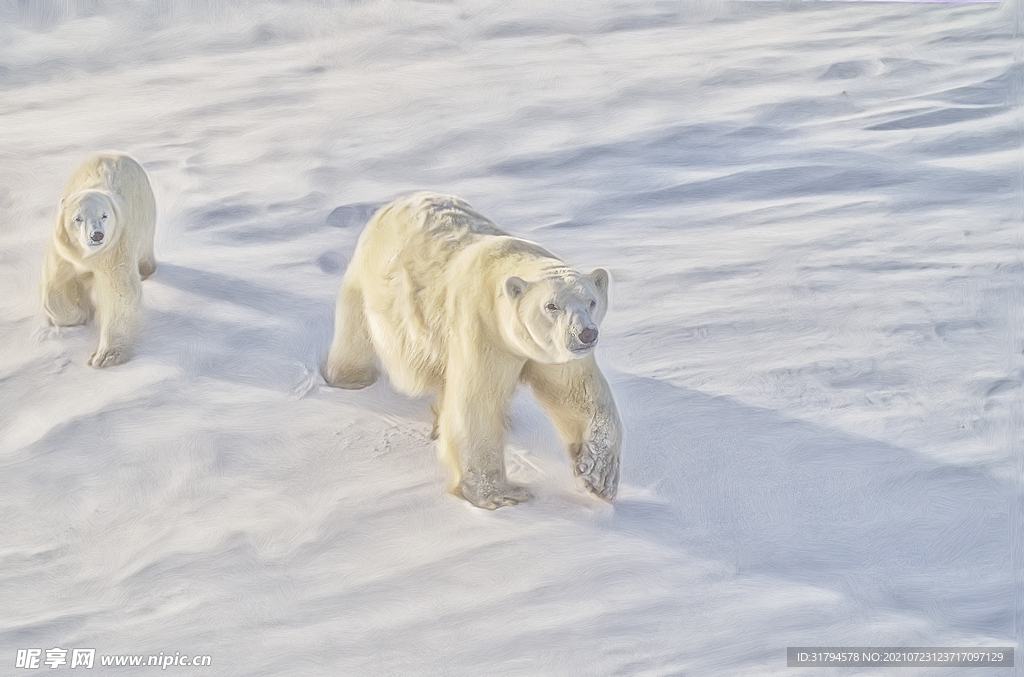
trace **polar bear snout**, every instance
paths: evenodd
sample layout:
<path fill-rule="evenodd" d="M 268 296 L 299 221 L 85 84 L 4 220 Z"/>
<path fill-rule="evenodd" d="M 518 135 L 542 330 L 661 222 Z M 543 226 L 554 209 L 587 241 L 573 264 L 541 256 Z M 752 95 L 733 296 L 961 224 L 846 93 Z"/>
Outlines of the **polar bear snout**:
<path fill-rule="evenodd" d="M 86 227 L 83 234 L 84 244 L 88 250 L 96 250 L 104 244 L 105 239 L 105 232 L 102 226 L 99 222 L 93 222 L 91 221 Z"/>
<path fill-rule="evenodd" d="M 578 357 L 587 354 L 595 346 L 599 333 L 597 326 L 591 324 L 586 326 L 581 330 L 573 335 L 569 346 L 570 351 Z"/>

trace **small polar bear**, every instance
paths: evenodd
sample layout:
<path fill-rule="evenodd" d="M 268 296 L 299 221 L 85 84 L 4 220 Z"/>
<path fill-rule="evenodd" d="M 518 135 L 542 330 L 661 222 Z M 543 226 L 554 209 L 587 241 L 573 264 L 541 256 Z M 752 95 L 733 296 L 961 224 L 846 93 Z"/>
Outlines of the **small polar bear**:
<path fill-rule="evenodd" d="M 508 235 L 458 197 L 422 192 L 397 199 L 376 212 L 361 235 L 337 297 L 334 337 L 322 372 L 330 385 L 357 390 L 375 382 L 380 364 L 398 389 L 412 395 L 437 393 L 432 409 L 441 458 L 453 470 L 450 490 L 478 507 L 492 509 L 527 501 L 530 492 L 508 482 L 503 456 L 509 406 L 519 381 L 529 384 L 567 445 L 578 475 L 593 494 L 612 501 L 618 486 L 621 427 L 612 394 L 592 355 L 606 310 L 609 276 L 603 268 L 581 275 L 535 243 Z"/>
<path fill-rule="evenodd" d="M 120 364 L 128 359 L 135 321 L 141 306 L 141 282 L 157 270 L 153 247 L 156 213 L 155 200 L 146 172 L 134 159 L 120 152 L 103 152 L 87 158 L 76 167 L 65 188 L 52 238 L 45 256 L 42 281 L 42 304 L 50 323 L 55 326 L 71 326 L 86 323 L 95 311 L 100 330 L 99 342 L 87 363 L 95 368 Z"/>

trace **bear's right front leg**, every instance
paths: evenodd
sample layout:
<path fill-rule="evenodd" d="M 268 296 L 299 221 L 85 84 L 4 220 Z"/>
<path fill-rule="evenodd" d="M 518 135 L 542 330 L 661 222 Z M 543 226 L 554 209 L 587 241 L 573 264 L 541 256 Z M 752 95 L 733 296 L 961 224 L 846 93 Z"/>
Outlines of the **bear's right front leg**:
<path fill-rule="evenodd" d="M 532 496 L 528 490 L 521 486 L 509 484 L 502 473 L 487 471 L 478 472 L 469 470 L 458 485 L 456 495 L 460 496 L 475 506 L 492 511 L 500 507 L 512 506 L 529 500 Z"/>
<path fill-rule="evenodd" d="M 451 492 L 478 507 L 491 510 L 501 507 L 514 505 L 531 499 L 531 492 L 520 486 L 510 484 L 507 479 L 504 458 L 505 414 L 516 383 L 514 367 L 501 368 L 497 365 L 474 365 L 459 361 L 451 364 L 440 403 L 437 425 L 441 456 L 452 470 L 453 479 Z"/>
<path fill-rule="evenodd" d="M 73 266 L 50 250 L 45 258 L 42 288 L 42 299 L 44 311 L 50 323 L 54 326 L 73 326 L 83 324 L 88 321 L 91 315 L 91 308 L 83 285 Z"/>

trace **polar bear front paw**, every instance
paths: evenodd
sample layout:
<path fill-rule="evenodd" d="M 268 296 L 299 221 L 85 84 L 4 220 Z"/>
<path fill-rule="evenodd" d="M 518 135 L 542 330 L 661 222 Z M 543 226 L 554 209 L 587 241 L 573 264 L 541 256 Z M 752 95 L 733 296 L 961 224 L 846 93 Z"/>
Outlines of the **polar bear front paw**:
<path fill-rule="evenodd" d="M 457 492 L 460 496 L 475 506 L 492 511 L 500 507 L 516 505 L 532 498 L 532 494 L 526 489 L 516 485 L 512 485 L 503 480 L 486 476 L 472 476 L 468 475 L 458 485 Z"/>
<path fill-rule="evenodd" d="M 86 363 L 90 366 L 100 368 L 113 366 L 124 363 L 128 360 L 129 356 L 128 350 L 122 346 L 112 346 L 105 349 L 97 348 Z"/>
<path fill-rule="evenodd" d="M 571 451 L 575 464 L 574 468 L 577 476 L 581 477 L 590 492 L 603 499 L 610 501 L 615 498 L 619 479 L 619 461 L 616 455 L 607 452 L 603 453 L 597 451 L 590 445 L 585 443 L 572 446 Z"/>

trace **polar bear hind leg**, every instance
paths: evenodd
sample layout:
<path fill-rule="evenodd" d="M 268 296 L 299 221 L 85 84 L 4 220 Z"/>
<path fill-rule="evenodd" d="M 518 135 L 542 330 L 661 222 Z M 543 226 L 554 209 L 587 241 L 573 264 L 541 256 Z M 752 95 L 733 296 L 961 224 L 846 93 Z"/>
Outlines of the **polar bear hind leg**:
<path fill-rule="evenodd" d="M 375 355 L 369 333 L 365 314 L 363 293 L 356 283 L 347 274 L 342 282 L 336 303 L 334 337 L 323 369 L 323 376 L 329 385 L 346 389 L 361 389 L 374 383 L 379 378 L 379 371 L 375 364 Z"/>

